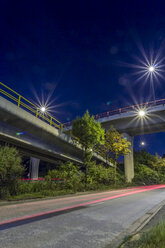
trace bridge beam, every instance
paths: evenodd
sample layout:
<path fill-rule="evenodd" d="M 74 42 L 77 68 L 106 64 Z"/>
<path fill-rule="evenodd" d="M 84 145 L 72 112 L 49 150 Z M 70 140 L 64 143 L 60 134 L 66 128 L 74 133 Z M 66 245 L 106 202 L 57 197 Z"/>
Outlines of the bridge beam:
<path fill-rule="evenodd" d="M 124 156 L 124 166 L 126 181 L 128 182 L 132 182 L 132 180 L 134 177 L 134 165 L 133 150 L 133 143 L 134 137 L 131 136 L 125 133 L 123 134 L 124 136 L 131 144 L 129 148 L 130 149 L 130 153 Z"/>
<path fill-rule="evenodd" d="M 39 167 L 40 159 L 32 157 L 30 159 L 30 178 L 33 179 L 38 179 Z"/>

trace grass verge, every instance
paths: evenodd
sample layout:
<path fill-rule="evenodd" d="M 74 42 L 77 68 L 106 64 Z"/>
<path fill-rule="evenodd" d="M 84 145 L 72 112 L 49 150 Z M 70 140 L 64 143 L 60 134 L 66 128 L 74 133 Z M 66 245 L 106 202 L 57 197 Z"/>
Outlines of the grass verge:
<path fill-rule="evenodd" d="M 71 190 L 69 190 L 51 191 L 46 190 L 46 191 L 37 192 L 29 193 L 22 194 L 13 196 L 8 196 L 7 199 L 9 201 L 17 201 L 21 200 L 34 199 L 42 198 L 53 197 L 63 195 L 71 194 L 75 193 Z"/>
<path fill-rule="evenodd" d="M 148 231 L 140 235 L 138 240 L 131 239 L 131 241 L 129 241 L 125 244 L 119 247 L 126 248 L 165 248 L 165 221 L 162 220 L 162 221 L 158 223 L 158 224 L 153 227 Z"/>
<path fill-rule="evenodd" d="M 5 199 L 0 199 L 0 200 L 9 201 L 20 201 L 34 199 L 50 198 L 51 197 L 61 196 L 73 194 L 79 194 L 83 193 L 84 195 L 85 191 L 87 193 L 101 192 L 109 190 L 122 189 L 135 186 L 135 184 L 130 184 L 131 183 L 127 184 L 119 185 L 114 186 L 114 185 L 107 186 L 103 185 L 99 185 L 99 187 L 91 188 L 83 189 L 80 191 L 75 191 L 72 189 L 58 189 L 54 190 L 50 189 L 43 189 L 39 191 L 35 192 L 27 192 L 20 194 L 16 195 L 8 196 L 7 195 Z M 1 201 L 0 204 L 1 206 Z"/>

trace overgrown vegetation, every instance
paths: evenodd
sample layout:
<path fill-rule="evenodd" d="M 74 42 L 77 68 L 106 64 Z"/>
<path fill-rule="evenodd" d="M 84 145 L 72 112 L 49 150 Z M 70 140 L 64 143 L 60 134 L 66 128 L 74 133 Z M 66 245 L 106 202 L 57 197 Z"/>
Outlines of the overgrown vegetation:
<path fill-rule="evenodd" d="M 22 174 L 24 169 L 23 168 L 21 164 L 21 158 L 18 151 L 14 148 L 13 147 L 3 146 L 5 147 L 0 147 L 0 198 L 4 198 L 6 196 L 11 194 L 13 195 L 17 193 L 18 189 L 18 179 Z"/>
<path fill-rule="evenodd" d="M 165 181 L 165 159 L 160 157 L 156 155 L 155 156 L 148 153 L 147 153 L 145 149 L 142 150 L 137 152 L 134 152 L 134 156 L 135 172 L 134 182 L 137 184 L 155 184 L 164 183 Z"/>
<path fill-rule="evenodd" d="M 118 157 L 129 153 L 129 148 L 130 144 L 113 126 L 105 133 L 101 127 L 87 111 L 82 118 L 75 119 L 72 129 L 72 135 L 82 146 L 84 154 L 84 164 L 81 166 L 71 162 L 61 163 L 56 169 L 50 170 L 46 176 L 44 181 L 23 181 L 19 180 L 24 170 L 22 165 L 21 158 L 18 151 L 14 148 L 8 146 L 0 147 L 0 199 L 13 199 L 30 198 L 39 198 L 47 196 L 53 196 L 89 190 L 101 190 L 110 188 L 127 186 L 124 175 L 124 169 L 120 164 L 120 171 L 117 162 Z M 151 155 L 144 150 L 142 150 L 134 153 L 135 171 L 135 177 L 132 185 L 158 184 L 165 182 L 165 159 L 158 156 Z M 113 162 L 114 167 L 110 167 L 108 164 L 96 164 L 96 161 L 92 161 L 92 151 L 96 152 L 107 160 Z"/>

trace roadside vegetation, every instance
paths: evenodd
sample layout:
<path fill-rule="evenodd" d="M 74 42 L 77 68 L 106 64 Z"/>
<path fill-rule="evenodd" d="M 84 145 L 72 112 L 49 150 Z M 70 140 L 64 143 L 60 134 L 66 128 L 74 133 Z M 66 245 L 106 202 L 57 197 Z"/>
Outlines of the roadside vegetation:
<path fill-rule="evenodd" d="M 145 149 L 140 150 L 142 151 L 134 152 L 134 160 L 135 172 L 135 176 L 133 181 L 137 184 L 158 184 L 165 183 L 165 159 L 156 155 L 155 156 L 148 153 L 147 153 Z"/>
<path fill-rule="evenodd" d="M 110 127 L 106 134 L 99 123 L 95 122 L 94 117 L 90 116 L 88 110 L 82 118 L 77 118 L 73 123 L 72 134 L 72 138 L 82 146 L 83 154 L 83 166 L 69 162 L 59 164 L 55 169 L 49 170 L 43 181 L 24 181 L 20 180 L 24 171 L 21 158 L 18 151 L 14 147 L 4 146 L 0 147 L 0 199 L 16 200 L 25 199 L 49 197 L 92 190 L 103 190 L 117 188 L 121 188 L 134 185 L 138 185 L 157 184 L 165 182 L 165 159 L 151 155 L 144 150 L 134 153 L 135 167 L 135 178 L 131 184 L 126 183 L 124 175 L 124 166 L 118 163 L 118 158 L 121 156 L 129 153 L 130 142 L 117 132 L 114 127 Z M 102 164 L 97 164 L 96 161 L 92 160 L 92 152 L 94 151 L 105 159 L 106 163 Z M 109 165 L 108 160 L 114 165 L 113 167 Z"/>
<path fill-rule="evenodd" d="M 119 247 L 126 248 L 164 248 L 165 246 L 165 221 L 162 221 L 157 224 L 158 225 L 153 226 L 150 230 L 139 235 L 137 239 L 131 238 L 132 239 L 128 241 L 123 245 Z"/>

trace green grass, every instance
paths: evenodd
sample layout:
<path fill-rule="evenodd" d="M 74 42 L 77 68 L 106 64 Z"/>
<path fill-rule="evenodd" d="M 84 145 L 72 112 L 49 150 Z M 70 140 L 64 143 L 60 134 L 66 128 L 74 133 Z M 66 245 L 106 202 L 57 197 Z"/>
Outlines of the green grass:
<path fill-rule="evenodd" d="M 60 196 L 72 194 L 78 193 L 91 192 L 89 193 L 104 191 L 109 190 L 120 189 L 132 186 L 134 186 L 134 184 L 130 184 L 116 185 L 104 186 L 106 185 L 96 185 L 93 189 L 91 188 L 83 189 L 80 191 L 75 192 L 73 189 L 54 189 L 56 190 L 50 189 L 43 189 L 39 190 L 38 187 L 36 192 L 31 191 L 31 192 L 26 192 L 27 188 L 29 191 L 28 186 L 29 188 L 32 183 L 30 184 L 26 184 L 25 190 L 26 191 L 19 194 L 10 196 L 8 196 L 3 200 L 10 201 L 18 201 L 32 199 L 46 198 Z M 35 182 L 34 185 L 35 187 Z M 41 184 L 40 186 L 42 186 Z M 32 189 L 33 191 L 33 188 Z"/>
<path fill-rule="evenodd" d="M 131 242 L 128 246 L 124 246 L 126 247 L 133 248 L 165 248 L 165 221 L 162 221 L 153 227 L 148 231 L 142 234 L 139 240 Z"/>
<path fill-rule="evenodd" d="M 67 190 L 54 191 L 48 190 L 43 190 L 45 191 L 38 192 L 28 193 L 12 196 L 7 197 L 7 199 L 5 200 L 12 201 L 26 200 L 29 199 L 36 199 L 40 198 L 53 197 L 63 195 L 71 194 L 74 192 L 70 190 L 65 191 Z"/>

